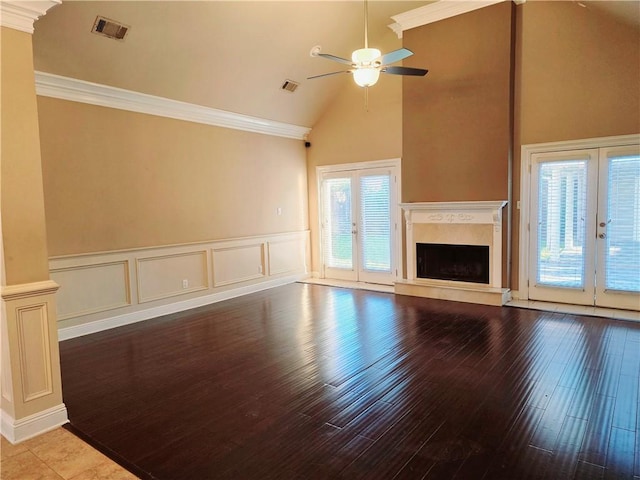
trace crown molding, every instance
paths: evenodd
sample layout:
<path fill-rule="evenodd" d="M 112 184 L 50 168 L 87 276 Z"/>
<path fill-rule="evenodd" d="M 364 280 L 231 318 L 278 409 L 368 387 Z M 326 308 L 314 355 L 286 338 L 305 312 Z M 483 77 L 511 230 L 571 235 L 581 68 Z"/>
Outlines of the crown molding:
<path fill-rule="evenodd" d="M 40 17 L 46 14 L 49 9 L 61 3 L 61 0 L 35 0 L 31 1 L 19 0 L 0 0 L 0 26 L 6 27 L 32 34 L 34 30 L 34 22 Z"/>
<path fill-rule="evenodd" d="M 197 123 L 301 140 L 305 139 L 311 130 L 311 128 L 216 109 L 99 84 L 43 72 L 35 71 L 36 91 L 37 95 L 152 115 L 170 118 Z"/>
<path fill-rule="evenodd" d="M 410 29 L 483 8 L 506 0 L 469 0 L 465 1 L 449 0 L 441 0 L 391 17 L 396 22 L 388 26 L 397 34 L 398 38 L 402 38 L 403 32 Z M 523 3 L 527 0 L 514 0 L 514 3 L 519 4 Z"/>

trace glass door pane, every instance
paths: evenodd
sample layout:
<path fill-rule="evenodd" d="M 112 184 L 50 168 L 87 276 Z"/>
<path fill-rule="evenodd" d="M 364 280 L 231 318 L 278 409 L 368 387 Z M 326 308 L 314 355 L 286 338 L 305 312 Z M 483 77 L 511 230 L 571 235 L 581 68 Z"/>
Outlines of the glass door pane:
<path fill-rule="evenodd" d="M 599 264 L 597 280 L 596 304 L 611 307 L 640 309 L 640 152 L 636 146 L 605 150 L 601 156 L 600 175 L 601 198 L 598 219 Z"/>
<path fill-rule="evenodd" d="M 572 303 L 593 304 L 594 290 L 594 229 L 597 188 L 597 150 L 533 155 L 532 173 L 531 252 L 530 298 L 548 301 Z"/>
<path fill-rule="evenodd" d="M 358 235 L 359 249 L 361 253 L 359 275 L 360 280 L 375 283 L 393 284 L 392 265 L 392 193 L 391 189 L 392 183 L 391 171 L 371 171 L 359 175 L 359 224 Z"/>
<path fill-rule="evenodd" d="M 388 175 L 360 176 L 360 189 L 361 221 L 360 234 L 362 257 L 362 268 L 369 271 L 390 273 L 391 269 L 391 242 L 390 219 L 390 179 Z"/>
<path fill-rule="evenodd" d="M 583 248 L 585 236 L 587 162 L 583 159 L 563 162 L 548 162 L 540 165 L 539 192 L 540 205 L 538 211 L 537 226 L 538 230 L 537 285 L 573 288 L 584 288 L 585 265 Z"/>
<path fill-rule="evenodd" d="M 353 220 L 352 183 L 352 175 L 335 178 L 324 178 L 323 184 L 323 258 L 326 277 L 333 278 L 355 280 L 356 272 L 354 268 L 354 239 L 355 229 Z"/>

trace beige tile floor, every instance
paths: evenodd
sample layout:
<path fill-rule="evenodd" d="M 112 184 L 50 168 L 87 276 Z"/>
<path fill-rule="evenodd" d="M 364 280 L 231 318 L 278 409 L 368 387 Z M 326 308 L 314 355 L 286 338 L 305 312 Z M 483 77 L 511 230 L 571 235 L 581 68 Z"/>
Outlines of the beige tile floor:
<path fill-rule="evenodd" d="M 65 429 L 58 428 L 49 432 L 13 446 L 2 436 L 0 446 L 0 479 L 8 480 L 134 480 L 138 478 L 124 469 Z"/>

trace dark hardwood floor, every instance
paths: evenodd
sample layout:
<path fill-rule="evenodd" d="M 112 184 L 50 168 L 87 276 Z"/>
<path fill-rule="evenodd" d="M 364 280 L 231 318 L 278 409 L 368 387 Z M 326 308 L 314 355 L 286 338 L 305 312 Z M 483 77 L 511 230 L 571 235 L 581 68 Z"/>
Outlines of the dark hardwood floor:
<path fill-rule="evenodd" d="M 490 307 L 306 284 L 292 284 L 194 310 L 66 341 L 60 343 L 64 397 L 73 431 L 141 477 L 157 479 L 419 479 L 424 478 L 447 479 L 640 479 L 640 323 L 512 308 Z"/>

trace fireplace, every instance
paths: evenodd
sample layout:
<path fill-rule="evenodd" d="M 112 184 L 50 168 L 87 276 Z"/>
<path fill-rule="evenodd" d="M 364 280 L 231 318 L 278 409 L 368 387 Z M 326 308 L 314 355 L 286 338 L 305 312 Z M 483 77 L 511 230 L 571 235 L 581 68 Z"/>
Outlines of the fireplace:
<path fill-rule="evenodd" d="M 406 280 L 396 282 L 395 293 L 493 305 L 504 305 L 510 298 L 509 290 L 502 287 L 502 209 L 507 201 L 479 201 L 475 202 L 453 202 L 409 203 L 401 204 L 405 214 L 406 236 Z"/>
<path fill-rule="evenodd" d="M 418 278 L 457 281 L 484 284 L 489 285 L 489 246 L 481 245 L 458 245 L 423 243 L 416 243 L 416 269 Z"/>

